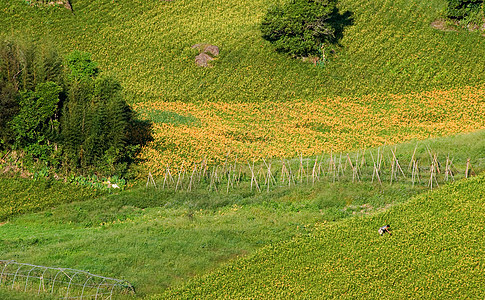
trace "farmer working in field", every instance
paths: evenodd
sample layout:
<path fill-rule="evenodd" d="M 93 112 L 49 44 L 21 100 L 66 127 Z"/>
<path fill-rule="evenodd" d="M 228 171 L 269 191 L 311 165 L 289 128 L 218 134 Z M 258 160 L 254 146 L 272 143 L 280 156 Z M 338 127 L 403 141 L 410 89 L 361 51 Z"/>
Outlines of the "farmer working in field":
<path fill-rule="evenodd" d="M 385 233 L 387 232 L 388 233 L 391 235 L 393 234 L 390 231 L 390 225 L 386 225 L 382 226 L 381 228 L 379 228 L 378 232 L 381 236 Z"/>

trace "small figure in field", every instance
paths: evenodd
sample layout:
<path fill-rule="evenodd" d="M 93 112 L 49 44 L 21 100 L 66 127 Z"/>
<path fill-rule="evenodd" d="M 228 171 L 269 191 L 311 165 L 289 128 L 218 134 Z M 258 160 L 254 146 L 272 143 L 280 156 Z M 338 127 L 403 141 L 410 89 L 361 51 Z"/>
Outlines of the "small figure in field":
<path fill-rule="evenodd" d="M 390 231 L 390 225 L 386 225 L 382 226 L 381 228 L 379 228 L 378 232 L 381 236 L 387 232 L 388 233 L 390 234 L 388 235 L 392 235 L 392 233 Z"/>

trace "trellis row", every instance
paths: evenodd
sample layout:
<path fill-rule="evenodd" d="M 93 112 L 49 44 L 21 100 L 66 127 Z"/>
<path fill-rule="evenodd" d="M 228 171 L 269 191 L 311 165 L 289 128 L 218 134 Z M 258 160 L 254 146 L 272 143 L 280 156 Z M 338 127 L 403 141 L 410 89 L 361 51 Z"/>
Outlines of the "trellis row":
<path fill-rule="evenodd" d="M 427 159 L 417 159 L 415 147 L 406 171 L 402 166 L 406 166 L 399 159 L 395 149 L 391 149 L 386 153 L 380 148 L 373 152 L 364 150 L 351 155 L 341 153 L 312 158 L 304 158 L 301 154 L 297 160 L 270 160 L 260 159 L 257 165 L 255 160 L 239 163 L 237 159 L 231 163 L 227 160 L 222 164 L 209 166 L 206 159 L 190 165 L 183 164 L 178 167 L 172 167 L 167 164 L 164 168 L 163 177 L 158 179 L 158 184 L 150 172 L 147 180 L 146 187 L 169 189 L 176 191 L 190 191 L 196 186 L 205 183 L 207 189 L 214 191 L 224 191 L 228 192 L 246 182 L 249 188 L 261 192 L 265 190 L 269 192 L 272 187 L 283 186 L 290 186 L 298 184 L 313 184 L 326 180 L 331 182 L 344 181 L 358 182 L 368 180 L 383 185 L 388 181 L 390 185 L 397 182 L 407 182 L 413 185 L 420 184 L 426 184 L 431 190 L 439 185 L 439 181 L 446 182 L 454 180 L 458 174 L 467 179 L 473 172 L 470 158 L 459 170 L 448 154 L 445 164 L 438 161 L 438 155 L 426 147 Z M 423 182 L 422 178 L 429 178 Z"/>

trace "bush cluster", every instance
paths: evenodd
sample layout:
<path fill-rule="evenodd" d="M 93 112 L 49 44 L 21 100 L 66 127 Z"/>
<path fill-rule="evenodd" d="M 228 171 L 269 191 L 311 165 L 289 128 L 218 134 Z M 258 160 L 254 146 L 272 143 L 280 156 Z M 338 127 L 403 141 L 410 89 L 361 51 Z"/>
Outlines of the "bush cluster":
<path fill-rule="evenodd" d="M 77 51 L 71 52 L 63 60 L 53 48 L 8 40 L 0 42 L 0 150 L 14 150 L 23 152 L 28 159 L 70 173 L 79 173 L 83 174 L 95 172 L 108 175 L 123 174 L 136 155 L 141 141 L 132 139 L 132 133 L 139 124 L 134 113 L 123 97 L 121 85 L 115 78 L 102 74 L 89 53 Z M 145 128 L 148 135 L 150 128 Z"/>
<path fill-rule="evenodd" d="M 336 10 L 337 0 L 293 0 L 281 6 L 275 6 L 269 9 L 262 22 L 261 27 L 263 38 L 273 43 L 277 51 L 287 53 L 292 56 L 301 56 L 318 55 L 322 45 L 331 41 L 334 37 L 335 29 L 329 21 L 332 15 Z"/>
<path fill-rule="evenodd" d="M 472 19 L 471 21 L 479 22 L 483 21 L 483 17 L 485 13 L 485 8 L 483 0 L 447 0 L 446 15 L 450 18 L 461 20 L 464 19 Z"/>

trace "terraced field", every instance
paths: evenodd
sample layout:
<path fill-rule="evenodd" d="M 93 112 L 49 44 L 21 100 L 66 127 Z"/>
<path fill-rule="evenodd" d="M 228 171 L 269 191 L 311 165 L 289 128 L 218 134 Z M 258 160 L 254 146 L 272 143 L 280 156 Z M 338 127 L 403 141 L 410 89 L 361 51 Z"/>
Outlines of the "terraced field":
<path fill-rule="evenodd" d="M 482 217 L 485 212 L 485 178 L 482 176 L 448 186 L 439 191 L 418 196 L 407 203 L 371 217 L 355 218 L 335 223 L 320 223 L 310 234 L 264 248 L 253 256 L 236 260 L 209 274 L 197 277 L 184 286 L 152 299 L 168 299 L 172 298 L 187 299 L 199 298 L 212 299 L 329 299 L 333 298 L 350 299 L 360 298 L 369 299 L 383 298 L 390 299 L 415 298 L 447 298 L 462 297 L 470 299 L 480 299 L 485 291 L 483 284 L 485 252 L 482 246 L 482 238 L 485 233 L 485 223 Z M 377 228 L 390 222 L 393 235 L 379 236 Z"/>
<path fill-rule="evenodd" d="M 153 140 L 144 147 L 137 173 L 143 179 L 129 184 L 127 190 L 109 194 L 49 180 L 30 181 L 0 177 L 0 258 L 51 266 L 70 267 L 128 280 L 137 287 L 137 298 L 156 299 L 229 298 L 233 299 L 318 298 L 480 298 L 485 292 L 483 283 L 484 179 L 483 174 L 413 198 L 427 188 L 402 181 L 392 185 L 369 182 L 330 182 L 279 188 L 266 192 L 238 190 L 213 193 L 203 186 L 189 193 L 145 188 L 146 173 L 161 175 L 167 163 L 173 167 L 206 159 L 210 162 L 289 158 L 343 152 L 412 141 L 396 148 L 409 157 L 419 139 L 426 157 L 428 144 L 441 155 L 453 154 L 463 167 L 471 156 L 478 171 L 484 168 L 485 88 L 485 36 L 464 30 L 443 31 L 432 28 L 431 23 L 441 18 L 446 0 L 341 0 L 338 7 L 343 30 L 337 46 L 328 50 L 327 63 L 317 65 L 277 53 L 261 36 L 259 25 L 267 9 L 283 0 L 185 0 L 163 1 L 123 0 L 72 0 L 73 12 L 57 7 L 32 7 L 22 0 L 0 1 L 0 36 L 11 36 L 55 45 L 63 55 L 75 50 L 90 51 L 101 70 L 120 79 L 127 99 L 141 117 L 153 123 Z M 191 47 L 199 42 L 218 45 L 221 52 L 210 68 L 198 68 L 193 60 L 198 51 Z M 35 295 L 0 290 L 0 297 L 32 300 Z M 377 236 L 376 229 L 389 222 L 394 236 Z"/>

